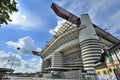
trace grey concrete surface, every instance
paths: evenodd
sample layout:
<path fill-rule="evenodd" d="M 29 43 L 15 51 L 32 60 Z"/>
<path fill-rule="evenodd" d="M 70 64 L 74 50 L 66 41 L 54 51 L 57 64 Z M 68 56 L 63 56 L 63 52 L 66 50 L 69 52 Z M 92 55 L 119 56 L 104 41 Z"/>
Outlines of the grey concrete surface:
<path fill-rule="evenodd" d="M 42 78 L 30 77 L 11 77 L 11 80 L 77 80 L 75 79 L 54 79 Z"/>

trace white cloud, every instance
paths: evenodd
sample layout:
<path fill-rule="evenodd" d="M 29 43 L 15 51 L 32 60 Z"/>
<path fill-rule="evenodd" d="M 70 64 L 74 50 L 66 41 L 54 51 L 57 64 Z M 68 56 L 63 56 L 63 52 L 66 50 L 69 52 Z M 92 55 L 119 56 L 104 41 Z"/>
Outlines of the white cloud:
<path fill-rule="evenodd" d="M 18 68 L 16 68 L 14 69 L 18 72 L 24 72 L 22 73 L 29 72 L 37 72 L 41 70 L 41 60 L 34 58 L 30 59 L 32 60 L 27 61 L 23 60 L 23 65 L 20 69 L 19 67 L 19 71 Z"/>
<path fill-rule="evenodd" d="M 0 64 L 0 67 L 9 68 L 11 68 L 11 65 L 14 64 L 13 66 L 18 66 L 16 67 L 22 66 L 22 59 L 20 55 L 10 52 L 7 53 L 3 51 L 0 51 L 0 56 L 1 54 L 0 58 L 0 62 L 4 64 Z M 14 62 L 14 63 L 13 64 L 13 62 Z"/>
<path fill-rule="evenodd" d="M 36 51 L 40 52 L 42 49 L 41 48 L 37 48 Z"/>
<path fill-rule="evenodd" d="M 7 27 L 17 29 L 29 30 L 33 30 L 33 27 L 35 30 L 35 28 L 39 29 L 37 28 L 42 25 L 43 21 L 40 17 L 39 15 L 39 19 L 36 15 L 30 14 L 30 12 L 28 10 L 23 7 L 23 5 L 20 5 L 18 0 L 16 0 L 17 2 L 17 4 L 18 12 L 16 12 L 10 15 L 10 19 L 13 21 L 8 24 L 11 26 L 8 26 L 4 25 Z"/>
<path fill-rule="evenodd" d="M 29 68 L 33 68 L 32 65 L 31 67 L 29 63 L 25 63 L 24 66 L 26 69 Z"/>
<path fill-rule="evenodd" d="M 32 54 L 33 49 L 34 50 L 37 50 L 37 47 L 36 49 L 34 41 L 31 37 L 27 36 L 22 38 L 21 37 L 18 41 L 18 42 L 9 41 L 6 43 L 10 46 L 14 47 L 15 49 L 20 48 L 17 50 L 19 53 L 26 54 Z M 39 47 L 38 49 L 40 49 Z"/>
<path fill-rule="evenodd" d="M 39 21 L 36 19 L 35 19 L 27 14 L 27 15 L 24 14 L 19 11 L 20 12 L 15 13 L 14 12 L 12 16 L 11 14 L 11 20 L 12 20 L 11 24 L 16 26 L 13 26 L 15 28 L 28 29 L 35 27 L 34 28 L 41 22 L 37 22 Z M 19 27 L 15 27 L 17 26 L 21 26 Z"/>
<path fill-rule="evenodd" d="M 1 68 L 11 68 L 12 62 L 13 64 L 12 68 L 14 69 L 14 72 L 24 72 L 22 73 L 29 72 L 34 72 L 42 70 L 40 69 L 41 65 L 41 59 L 35 58 L 33 57 L 32 59 L 28 60 L 26 60 L 22 59 L 21 55 L 19 54 L 14 53 L 10 52 L 6 53 L 5 51 L 0 51 L 0 56 L 1 54 L 0 59 L 0 64 L 1 62 L 0 67 Z"/>
<path fill-rule="evenodd" d="M 32 58 L 31 62 L 37 62 L 39 60 L 36 58 Z"/>
<path fill-rule="evenodd" d="M 107 25 L 111 27 L 108 27 L 110 32 L 114 33 L 118 31 L 119 31 L 120 34 L 120 22 L 119 24 L 120 20 L 120 11 L 119 10 L 110 17 L 108 18 L 110 19 L 108 19 L 111 24 L 108 23 Z"/>
<path fill-rule="evenodd" d="M 56 3 L 60 5 L 58 6 L 64 6 L 65 3 L 66 5 L 67 0 L 54 0 L 52 1 Z"/>
<path fill-rule="evenodd" d="M 59 20 L 57 21 L 57 25 L 54 29 L 50 29 L 49 32 L 51 34 L 55 34 L 55 32 L 57 32 L 61 26 L 62 26 L 65 21 L 66 20 Z"/>

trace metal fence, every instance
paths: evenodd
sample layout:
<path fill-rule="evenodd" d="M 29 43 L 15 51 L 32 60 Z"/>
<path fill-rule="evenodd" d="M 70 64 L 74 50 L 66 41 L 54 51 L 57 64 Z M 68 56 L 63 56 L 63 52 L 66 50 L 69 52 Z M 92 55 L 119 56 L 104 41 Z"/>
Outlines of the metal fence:
<path fill-rule="evenodd" d="M 97 75 L 93 74 L 90 74 L 89 72 L 89 74 L 81 72 L 82 71 L 69 71 L 67 72 L 62 72 L 58 74 L 53 74 L 52 77 L 53 80 L 55 79 L 59 79 L 72 80 L 97 80 Z"/>

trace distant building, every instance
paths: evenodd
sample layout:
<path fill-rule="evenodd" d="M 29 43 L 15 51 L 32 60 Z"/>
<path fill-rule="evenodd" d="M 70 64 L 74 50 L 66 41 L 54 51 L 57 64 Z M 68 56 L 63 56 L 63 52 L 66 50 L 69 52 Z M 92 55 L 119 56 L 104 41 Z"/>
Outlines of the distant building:
<path fill-rule="evenodd" d="M 96 72 L 99 78 L 101 78 L 111 80 L 109 79 L 114 80 L 116 79 L 114 78 L 118 78 L 118 80 L 120 79 L 120 43 L 117 44 L 112 47 L 108 49 L 108 54 L 105 58 L 105 62 L 99 63 L 97 64 L 96 68 Z"/>
<path fill-rule="evenodd" d="M 4 68 L 0 68 L 0 80 L 4 79 L 2 80 L 6 79 L 4 78 L 9 79 L 7 73 L 11 73 L 15 71 L 12 69 Z"/>
<path fill-rule="evenodd" d="M 88 14 L 82 14 L 81 16 L 80 14 L 81 23 L 78 27 L 77 25 L 70 23 L 72 22 L 66 21 L 61 27 L 61 28 L 57 31 L 53 37 L 45 47 L 39 54 L 41 56 L 42 60 L 42 68 L 41 72 L 49 72 L 53 74 L 58 74 L 61 72 L 69 71 L 73 70 L 77 70 L 86 71 L 86 74 L 89 74 L 93 76 L 96 75 L 95 66 L 95 61 L 99 60 L 103 49 L 106 47 L 108 49 L 116 44 L 117 44 L 120 42 L 117 38 L 113 36 L 109 33 L 97 26 L 92 23 Z M 87 77 L 92 77 L 88 75 Z"/>

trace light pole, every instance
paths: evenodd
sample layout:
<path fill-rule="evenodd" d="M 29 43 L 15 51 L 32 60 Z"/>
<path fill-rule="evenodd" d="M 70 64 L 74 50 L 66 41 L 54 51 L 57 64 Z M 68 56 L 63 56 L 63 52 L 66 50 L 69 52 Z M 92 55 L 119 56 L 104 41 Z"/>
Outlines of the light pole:
<path fill-rule="evenodd" d="M 12 61 L 10 69 L 12 69 L 16 56 L 17 55 L 15 55 Z"/>
<path fill-rule="evenodd" d="M 13 58 L 10 68 L 11 70 L 14 64 L 14 62 L 16 58 L 17 54 L 13 57 Z M 22 48 L 18 47 L 15 49 L 19 50 Z M 12 74 L 14 72 L 11 72 L 11 76 Z"/>

